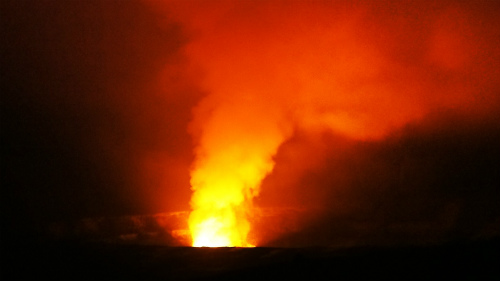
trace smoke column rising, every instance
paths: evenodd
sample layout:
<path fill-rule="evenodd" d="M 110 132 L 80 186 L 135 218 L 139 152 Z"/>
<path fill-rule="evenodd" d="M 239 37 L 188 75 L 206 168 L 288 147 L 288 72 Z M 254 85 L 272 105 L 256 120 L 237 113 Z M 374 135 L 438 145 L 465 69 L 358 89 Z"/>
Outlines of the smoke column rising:
<path fill-rule="evenodd" d="M 381 139 L 389 133 L 440 108 L 453 108 L 470 117 L 497 112 L 499 103 L 497 92 L 499 73 L 495 66 L 499 61 L 499 29 L 492 28 L 497 22 L 487 5 L 457 2 L 403 2 L 365 3 L 334 1 L 268 1 L 256 3 L 248 1 L 187 2 L 175 1 L 164 4 L 153 2 L 152 6 L 182 23 L 192 38 L 185 51 L 193 64 L 199 66 L 203 73 L 202 86 L 207 95 L 196 107 L 190 129 L 196 143 L 195 158 L 191 173 L 192 196 L 189 223 L 194 246 L 251 246 L 255 241 L 246 241 L 251 227 L 248 218 L 252 216 L 252 199 L 258 195 L 261 182 L 273 169 L 275 156 L 280 146 L 298 129 L 307 132 L 330 131 L 357 140 Z"/>

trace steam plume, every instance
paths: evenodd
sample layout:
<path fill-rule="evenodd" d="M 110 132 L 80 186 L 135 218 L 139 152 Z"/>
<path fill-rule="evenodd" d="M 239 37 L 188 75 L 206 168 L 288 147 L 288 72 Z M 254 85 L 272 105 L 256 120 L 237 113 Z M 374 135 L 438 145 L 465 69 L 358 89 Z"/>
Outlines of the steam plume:
<path fill-rule="evenodd" d="M 190 129 L 196 141 L 196 159 L 191 172 L 192 197 L 191 204 L 190 228 L 196 246 L 250 246 L 247 236 L 250 228 L 248 218 L 252 212 L 252 199 L 259 194 L 260 183 L 274 168 L 273 158 L 281 145 L 299 128 L 305 132 L 330 131 L 357 140 L 381 139 L 389 133 L 440 108 L 454 108 L 471 117 L 498 111 L 498 91 L 499 29 L 490 29 L 498 21 L 480 4 L 445 2 L 434 4 L 429 2 L 405 3 L 399 1 L 369 4 L 334 2 L 269 1 L 256 3 L 248 1 L 200 2 L 169 2 L 166 6 L 155 4 L 182 23 L 191 32 L 192 40 L 185 50 L 188 57 L 203 70 L 203 88 L 208 94 L 197 106 Z"/>

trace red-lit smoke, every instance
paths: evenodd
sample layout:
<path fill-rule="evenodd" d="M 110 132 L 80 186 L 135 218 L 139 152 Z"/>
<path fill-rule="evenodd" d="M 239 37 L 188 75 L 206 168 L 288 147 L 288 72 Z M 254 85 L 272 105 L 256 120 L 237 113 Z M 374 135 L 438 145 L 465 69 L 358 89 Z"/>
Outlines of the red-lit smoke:
<path fill-rule="evenodd" d="M 355 140 L 377 140 L 407 124 L 421 119 L 431 112 L 441 108 L 453 108 L 472 118 L 497 111 L 499 107 L 499 33 L 496 17 L 488 3 L 438 2 L 425 1 L 409 2 L 303 1 L 176 1 L 163 3 L 153 2 L 150 6 L 183 24 L 191 39 L 185 50 L 186 55 L 202 74 L 201 87 L 207 94 L 194 110 L 194 117 L 189 129 L 196 141 L 196 158 L 191 170 L 192 210 L 189 222 L 195 246 L 249 246 L 256 242 L 246 240 L 250 229 L 248 217 L 252 215 L 252 199 L 259 194 L 261 181 L 272 171 L 275 164 L 273 158 L 282 144 L 298 129 L 304 132 L 330 131 Z"/>

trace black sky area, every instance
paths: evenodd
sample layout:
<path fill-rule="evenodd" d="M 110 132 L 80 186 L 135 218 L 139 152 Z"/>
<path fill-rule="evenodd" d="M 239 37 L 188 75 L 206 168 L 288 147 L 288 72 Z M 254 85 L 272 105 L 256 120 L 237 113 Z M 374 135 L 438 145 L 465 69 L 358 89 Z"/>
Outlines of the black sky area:
<path fill-rule="evenodd" d="M 189 166 L 192 161 L 193 142 L 187 131 L 192 109 L 204 94 L 197 87 L 198 79 L 190 75 L 183 49 L 190 39 L 180 24 L 154 13 L 141 3 L 132 1 L 20 1 L 1 0 L 1 217 L 2 239 L 6 241 L 32 235 L 52 222 L 65 221 L 69 222 L 89 217 L 119 216 L 190 210 Z M 500 120 L 491 114 L 470 119 L 451 109 L 433 112 L 421 120 L 410 123 L 383 140 L 355 141 L 328 132 L 313 140 L 299 131 L 281 147 L 275 158 L 277 164 L 275 170 L 264 182 L 256 205 L 266 207 L 315 208 L 319 213 L 305 219 L 296 227 L 256 224 L 256 229 L 266 228 L 273 233 L 263 239 L 268 245 L 287 246 L 330 245 L 334 239 L 352 244 L 487 238 L 500 235 Z M 310 167 L 291 177 L 295 162 L 302 164 L 312 160 Z"/>
<path fill-rule="evenodd" d="M 186 209 L 189 198 L 188 167 L 190 159 L 191 141 L 186 130 L 196 95 L 177 79 L 183 73 L 174 69 L 166 75 L 171 80 L 167 86 L 159 85 L 158 80 L 166 65 L 176 66 L 183 58 L 176 57 L 185 39 L 178 25 L 167 23 L 160 28 L 154 16 L 142 5 L 134 1 L 5 1 L 1 0 L 2 88 L 1 108 L 2 144 L 2 231 L 29 232 L 50 221 L 72 220 L 84 217 L 139 214 Z M 162 159 L 176 159 L 176 165 L 186 165 L 184 174 L 170 176 L 168 184 L 163 182 L 164 170 L 157 168 L 143 173 L 144 167 L 164 164 Z M 143 160 L 145 155 L 153 155 L 160 160 Z M 167 196 L 173 197 L 177 200 L 168 200 Z"/>

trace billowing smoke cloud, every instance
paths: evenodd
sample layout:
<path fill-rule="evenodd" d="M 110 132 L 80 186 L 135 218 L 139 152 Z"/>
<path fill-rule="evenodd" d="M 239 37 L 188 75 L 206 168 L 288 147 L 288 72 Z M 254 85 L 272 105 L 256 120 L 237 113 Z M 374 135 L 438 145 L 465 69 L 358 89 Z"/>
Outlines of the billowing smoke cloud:
<path fill-rule="evenodd" d="M 188 210 L 190 205 L 198 210 L 190 218 L 214 213 L 238 229 L 231 238 L 234 245 L 282 245 L 339 244 L 407 234 L 440 237 L 498 232 L 491 222 L 498 222 L 498 173 L 498 113 L 500 109 L 498 3 L 470 1 L 389 1 L 371 3 L 351 1 L 142 1 L 122 2 L 46 0 L 38 1 L 1 1 L 2 66 L 2 221 L 13 235 L 52 222 L 98 217 L 153 214 Z M 219 191 L 213 184 L 237 188 Z M 189 180 L 195 192 L 190 200 Z M 221 224 L 213 219 L 207 226 Z"/>
<path fill-rule="evenodd" d="M 397 1 L 380 3 L 334 2 L 269 1 L 258 3 L 247 1 L 230 1 L 201 3 L 175 1 L 164 4 L 154 3 L 154 7 L 181 22 L 191 34 L 191 40 L 186 49 L 186 55 L 203 70 L 202 87 L 208 94 L 196 108 L 190 129 L 196 140 L 196 158 L 191 175 L 191 184 L 193 189 L 191 227 L 196 244 L 198 232 L 212 232 L 200 240 L 215 240 L 227 227 L 240 229 L 230 239 L 216 244 L 245 246 L 249 229 L 247 218 L 252 209 L 247 206 L 260 191 L 261 182 L 273 169 L 278 149 L 297 132 L 311 136 L 327 132 L 339 136 L 340 140 L 379 141 L 410 123 L 417 123 L 431 113 L 442 110 L 453 110 L 468 119 L 481 118 L 497 113 L 500 105 L 498 95 L 499 31 L 491 3 L 433 2 L 422 1 L 411 3 Z M 319 148 L 314 149 L 295 146 L 310 153 L 310 158 L 318 158 L 326 150 Z M 295 171 L 300 175 L 308 167 L 303 163 L 295 163 Z M 291 172 L 285 172 L 284 177 L 295 177 Z M 329 153 L 340 153 L 333 148 Z"/>

